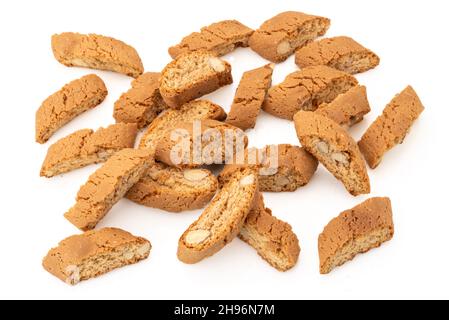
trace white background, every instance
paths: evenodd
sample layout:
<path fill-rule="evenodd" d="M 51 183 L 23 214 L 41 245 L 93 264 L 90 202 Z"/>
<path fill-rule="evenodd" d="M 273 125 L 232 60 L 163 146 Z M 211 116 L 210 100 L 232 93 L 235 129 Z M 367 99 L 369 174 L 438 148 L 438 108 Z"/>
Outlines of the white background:
<path fill-rule="evenodd" d="M 449 298 L 448 228 L 449 224 L 447 159 L 449 115 L 447 50 L 448 10 L 446 1 L 241 1 L 91 1 L 0 1 L 1 63 L 1 170 L 2 174 L 0 212 L 0 298 L 90 298 L 211 299 L 220 298 L 244 299 L 359 298 Z M 298 266 L 286 273 L 278 272 L 261 259 L 252 248 L 237 239 L 216 255 L 195 265 L 186 265 L 178 261 L 176 255 L 178 238 L 201 211 L 173 214 L 138 206 L 126 200 L 120 201 L 99 225 L 119 227 L 152 240 L 153 248 L 148 260 L 72 287 L 68 286 L 43 270 L 40 263 L 47 251 L 62 239 L 79 231 L 63 218 L 63 213 L 73 205 L 77 189 L 97 167 L 93 166 L 51 179 L 39 178 L 39 170 L 49 145 L 65 135 L 82 128 L 96 128 L 113 123 L 113 103 L 129 86 L 131 78 L 117 74 L 61 66 L 52 56 L 50 38 L 52 34 L 67 31 L 110 35 L 133 45 L 139 52 L 147 71 L 160 71 L 170 60 L 166 50 L 185 35 L 213 22 L 225 19 L 237 19 L 254 29 L 273 15 L 286 10 L 295 10 L 329 17 L 333 22 L 327 36 L 350 35 L 381 56 L 381 65 L 373 71 L 357 76 L 360 82 L 366 85 L 373 110 L 362 123 L 350 130 L 356 140 L 397 92 L 412 84 L 427 108 L 403 144 L 387 154 L 379 168 L 370 172 L 373 196 L 388 196 L 392 199 L 396 232 L 394 239 L 380 248 L 358 258 L 326 276 L 319 275 L 318 267 L 317 237 L 329 220 L 341 212 L 365 200 L 368 196 L 354 198 L 321 166 L 309 185 L 293 193 L 265 194 L 266 203 L 278 217 L 290 223 L 299 237 L 302 250 Z M 59 131 L 45 146 L 34 142 L 34 113 L 45 98 L 71 80 L 92 72 L 102 76 L 109 90 L 109 95 L 103 104 L 79 117 Z M 249 133 L 250 145 L 261 146 L 271 143 L 298 143 L 292 123 L 262 113 L 255 129 Z M 207 97 L 228 110 L 242 72 L 266 64 L 264 60 L 248 49 L 240 49 L 225 57 L 232 64 L 235 83 Z M 274 84 L 278 83 L 289 73 L 296 70 L 295 61 L 291 58 L 274 69 Z"/>

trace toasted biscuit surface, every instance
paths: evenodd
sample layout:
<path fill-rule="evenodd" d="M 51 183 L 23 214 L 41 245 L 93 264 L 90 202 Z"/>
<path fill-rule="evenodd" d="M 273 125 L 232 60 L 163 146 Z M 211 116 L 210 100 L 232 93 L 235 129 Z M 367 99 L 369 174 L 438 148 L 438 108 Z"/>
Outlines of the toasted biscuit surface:
<path fill-rule="evenodd" d="M 151 245 L 149 241 L 143 238 L 134 236 L 128 232 L 115 228 L 105 228 L 100 230 L 90 231 L 80 235 L 75 235 L 62 240 L 56 248 L 51 249 L 43 260 L 43 266 L 47 271 L 68 284 L 74 285 L 81 281 L 99 276 L 119 267 L 136 263 L 148 257 L 151 249 Z"/>
<path fill-rule="evenodd" d="M 67 33 L 56 34 L 52 36 L 52 48 L 55 58 L 61 63 L 67 66 L 74 66 L 113 71 L 134 77 L 135 78 L 142 74 L 144 69 L 140 58 L 136 50 L 132 47 L 119 40 L 101 35 L 91 34 L 86 35 L 77 33 L 65 32 Z"/>
<path fill-rule="evenodd" d="M 221 56 L 231 52 L 238 47 L 247 47 L 249 38 L 254 31 L 236 20 L 223 20 L 202 28 L 200 32 L 195 32 L 183 38 L 181 42 L 174 46 L 170 47 L 168 51 L 171 57 L 175 59 L 181 54 L 194 51 L 205 50 L 212 52 L 217 56 Z"/>
<path fill-rule="evenodd" d="M 35 127 L 35 131 L 36 142 L 41 143 L 45 143 L 56 131 L 82 113 L 99 105 L 106 97 L 108 92 L 104 83 L 98 76 L 91 74 L 82 77 L 67 84 L 61 89 L 47 98 L 36 112 Z"/>
<path fill-rule="evenodd" d="M 137 132 L 137 128 L 135 124 L 129 124 L 119 123 L 105 128 L 101 128 L 96 131 L 89 129 L 80 130 L 66 137 L 61 139 L 49 147 L 47 154 L 41 169 L 41 176 L 50 177 L 77 169 L 88 165 L 105 161 L 116 152 L 125 148 L 133 148 Z"/>

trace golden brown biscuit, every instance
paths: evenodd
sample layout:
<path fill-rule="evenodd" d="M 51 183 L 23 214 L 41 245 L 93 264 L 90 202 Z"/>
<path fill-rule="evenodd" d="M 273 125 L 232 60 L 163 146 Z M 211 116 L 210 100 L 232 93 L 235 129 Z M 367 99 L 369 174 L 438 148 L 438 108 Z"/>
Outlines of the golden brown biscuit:
<path fill-rule="evenodd" d="M 331 220 L 320 235 L 318 240 L 318 244 L 320 261 L 320 273 L 325 274 L 329 273 L 335 268 L 353 259 L 357 254 L 366 252 L 374 248 L 378 247 L 383 243 L 392 239 L 394 232 L 391 203 L 389 198 L 372 198 L 349 210 L 342 212 L 338 217 Z"/>
<path fill-rule="evenodd" d="M 280 84 L 272 87 L 269 91 L 263 106 L 265 111 L 275 116 L 286 119 L 292 120 L 295 113 L 300 110 L 313 111 L 317 109 L 319 105 L 333 101 L 338 95 L 347 91 L 358 84 L 357 79 L 351 75 L 325 66 L 315 66 L 303 69 L 303 70 L 294 72 L 287 76 L 285 80 Z"/>
<path fill-rule="evenodd" d="M 240 231 L 239 237 L 253 247 L 263 259 L 267 261 L 273 267 L 280 271 L 286 271 L 294 267 L 298 260 L 300 252 L 299 242 L 297 237 L 289 224 L 280 220 L 273 216 L 271 210 L 265 207 L 262 196 L 259 192 L 256 198 L 256 204 L 250 212 Z"/>
<path fill-rule="evenodd" d="M 56 131 L 82 113 L 99 105 L 106 97 L 108 92 L 104 83 L 97 75 L 90 74 L 67 84 L 60 90 L 48 97 L 42 104 L 36 113 L 36 142 L 41 143 L 45 143 Z"/>
<path fill-rule="evenodd" d="M 341 126 L 347 128 L 348 128 L 362 121 L 364 116 L 371 111 L 371 109 L 367 97 L 366 86 L 356 86 L 341 94 L 330 103 L 324 103 L 317 108 L 316 113 L 323 115 L 331 119 Z"/>
<path fill-rule="evenodd" d="M 231 109 L 225 122 L 245 130 L 255 127 L 257 117 L 264 101 L 268 90 L 271 86 L 271 81 L 274 65 L 270 64 L 263 67 L 248 71 L 243 74 L 235 95 Z"/>
<path fill-rule="evenodd" d="M 130 188 L 142 178 L 148 168 L 154 161 L 151 155 L 147 150 L 123 149 L 112 156 L 104 165 L 91 175 L 85 185 L 82 186 L 77 195 L 76 204 L 63 216 L 79 229 L 85 231 L 93 229 L 102 218 L 107 214 L 114 204 L 118 202 L 127 192 Z"/>
<path fill-rule="evenodd" d="M 121 41 L 112 38 L 94 34 L 87 34 L 89 35 L 68 32 L 60 34 L 56 34 L 52 36 L 52 49 L 55 57 L 62 65 L 84 67 L 95 69 L 113 71 L 134 77 L 135 78 L 142 74 L 144 69 L 140 57 L 135 49 Z"/>
<path fill-rule="evenodd" d="M 211 52 L 217 56 L 222 56 L 232 51 L 238 47 L 247 47 L 249 38 L 254 31 L 236 20 L 224 20 L 202 28 L 200 32 L 195 32 L 183 38 L 181 42 L 174 46 L 170 47 L 168 51 L 171 57 L 175 59 L 181 54 L 194 51 L 202 50 L 206 50 Z"/>
<path fill-rule="evenodd" d="M 183 54 L 179 56 L 165 67 L 161 74 L 160 85 L 160 92 L 166 104 L 171 108 L 178 109 L 186 103 L 190 101 L 212 92 L 224 86 L 232 83 L 231 65 L 225 61 L 217 57 L 211 52 L 201 50 Z"/>
<path fill-rule="evenodd" d="M 81 281 L 96 277 L 111 271 L 117 268 L 136 263 L 147 258 L 151 249 L 151 245 L 149 241 L 143 238 L 134 236 L 128 232 L 115 228 L 105 228 L 100 230 L 90 231 L 80 235 L 75 235 L 62 240 L 56 248 L 51 249 L 43 260 L 43 267 L 50 273 L 70 285 L 75 285 Z"/>
<path fill-rule="evenodd" d="M 299 111 L 294 118 L 295 126 L 298 137 L 303 147 L 321 162 L 337 179 L 341 181 L 349 192 L 354 196 L 370 193 L 370 183 L 365 163 L 355 141 L 349 136 L 346 130 L 333 121 L 326 117 L 313 112 Z"/>
<path fill-rule="evenodd" d="M 145 174 L 128 192 L 126 196 L 129 200 L 142 205 L 171 212 L 179 212 L 191 210 L 201 209 L 212 199 L 216 192 L 218 187 L 217 179 L 210 171 L 203 169 L 191 169 L 183 170 L 168 166 L 162 163 L 155 163 L 149 168 Z"/>
<path fill-rule="evenodd" d="M 259 188 L 260 192 L 292 192 L 309 183 L 316 170 L 319 162 L 303 148 L 286 144 L 274 145 L 259 149 L 251 148 L 246 150 L 244 164 L 227 164 L 219 176 L 219 183 L 222 185 L 227 182 L 235 170 L 248 165 L 254 168 L 258 174 Z"/>
<path fill-rule="evenodd" d="M 119 123 L 105 128 L 101 128 L 96 131 L 89 129 L 80 130 L 61 139 L 55 143 L 49 148 L 45 159 L 41 169 L 40 175 L 48 178 L 92 164 L 104 162 L 115 153 L 120 150 L 126 148 L 133 148 L 137 132 L 137 128 L 136 124 L 129 124 Z"/>
<path fill-rule="evenodd" d="M 300 12 L 288 11 L 279 14 L 263 23 L 258 30 L 253 33 L 249 40 L 249 44 L 252 50 L 253 50 L 266 59 L 276 63 L 282 62 L 292 55 L 296 49 L 301 47 L 318 37 L 324 35 L 330 26 L 330 20 L 326 18 L 305 14 Z"/>
<path fill-rule="evenodd" d="M 235 171 L 234 176 L 223 187 L 203 212 L 201 216 L 186 230 L 179 240 L 178 249 L 178 259 L 184 263 L 193 264 L 198 262 L 207 257 L 211 256 L 222 249 L 225 245 L 232 241 L 239 233 L 246 218 L 254 204 L 257 191 L 257 176 L 253 169 L 246 168 L 239 171 Z"/>
<path fill-rule="evenodd" d="M 178 110 L 170 109 L 166 110 L 155 119 L 148 128 L 140 141 L 139 148 L 142 149 L 148 149 L 154 153 L 160 138 L 175 127 L 178 122 L 192 122 L 195 120 L 200 120 L 211 119 L 220 121 L 226 119 L 226 114 L 221 107 L 206 100 L 196 100 L 186 104 Z"/>
<path fill-rule="evenodd" d="M 222 164 L 233 160 L 233 156 L 240 150 L 243 152 L 248 143 L 247 137 L 241 129 L 219 121 L 207 119 L 206 120 L 190 122 L 180 122 L 171 130 L 166 132 L 159 140 L 155 154 L 155 159 L 168 165 L 181 168 L 195 168 L 203 165 Z"/>
<path fill-rule="evenodd" d="M 139 130 L 150 124 L 161 112 L 167 108 L 167 107 L 160 94 L 159 85 L 160 73 L 148 72 L 143 74 L 134 80 L 131 85 L 132 87 L 117 100 L 114 105 L 114 111 L 113 115 L 116 122 L 133 123 L 137 123 Z"/>
<path fill-rule="evenodd" d="M 398 144 L 402 143 L 413 124 L 419 116 L 425 109 L 416 93 L 412 87 L 408 86 L 387 105 L 383 112 L 368 129 L 359 142 L 358 145 L 368 164 L 374 170 L 380 163 L 384 154 Z"/>
<path fill-rule="evenodd" d="M 379 57 L 374 53 L 361 45 L 350 37 L 341 36 L 339 37 L 329 38 L 310 43 L 297 51 L 296 54 L 296 64 L 301 68 L 319 65 L 325 65 L 352 74 L 361 73 L 374 68 L 379 65 L 380 61 Z"/>

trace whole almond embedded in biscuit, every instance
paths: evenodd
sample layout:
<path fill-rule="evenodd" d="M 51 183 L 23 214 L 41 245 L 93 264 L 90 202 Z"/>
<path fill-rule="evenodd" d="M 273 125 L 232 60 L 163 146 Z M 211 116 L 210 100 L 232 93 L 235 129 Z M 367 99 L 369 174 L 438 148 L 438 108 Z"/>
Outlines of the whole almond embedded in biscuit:
<path fill-rule="evenodd" d="M 210 237 L 210 231 L 206 230 L 202 230 L 201 229 L 197 230 L 191 231 L 186 235 L 185 239 L 186 243 L 190 245 L 196 245 L 200 244 Z"/>
<path fill-rule="evenodd" d="M 284 55 L 289 53 L 292 49 L 292 48 L 289 42 L 288 41 L 284 41 L 280 43 L 277 48 L 277 53 L 280 55 Z"/>
<path fill-rule="evenodd" d="M 322 141 L 319 141 L 316 145 L 317 149 L 322 153 L 327 154 L 329 151 L 329 146 L 326 142 Z"/>
<path fill-rule="evenodd" d="M 246 186 L 250 185 L 254 183 L 254 180 L 255 178 L 253 174 L 243 177 L 240 181 L 240 185 L 242 186 Z"/>
<path fill-rule="evenodd" d="M 80 271 L 78 267 L 74 265 L 68 265 L 65 272 L 69 274 L 65 282 L 71 285 L 75 285 L 80 282 Z"/>
<path fill-rule="evenodd" d="M 335 161 L 341 163 L 345 165 L 348 165 L 349 163 L 349 161 L 346 155 L 340 152 L 334 152 L 336 153 L 332 153 L 331 158 Z"/>
<path fill-rule="evenodd" d="M 225 65 L 223 61 L 218 58 L 214 57 L 213 57 L 209 59 L 209 65 L 217 72 L 224 72 L 225 70 Z"/>
<path fill-rule="evenodd" d="M 185 179 L 186 179 L 193 182 L 198 182 L 206 178 L 208 175 L 205 171 L 196 169 L 192 169 L 194 170 L 185 170 L 183 174 Z"/>

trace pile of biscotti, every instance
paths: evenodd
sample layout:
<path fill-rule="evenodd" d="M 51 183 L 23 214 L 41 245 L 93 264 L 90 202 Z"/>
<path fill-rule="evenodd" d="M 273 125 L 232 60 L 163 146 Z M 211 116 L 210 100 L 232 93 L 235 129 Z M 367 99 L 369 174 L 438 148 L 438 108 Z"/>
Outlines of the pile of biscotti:
<path fill-rule="evenodd" d="M 409 86 L 392 100 L 356 144 L 347 129 L 360 122 L 370 110 L 366 89 L 353 75 L 376 67 L 380 63 L 377 55 L 349 37 L 315 39 L 324 35 L 330 26 L 330 19 L 297 12 L 283 12 L 264 22 L 256 31 L 234 20 L 217 22 L 185 37 L 168 51 L 173 60 L 160 72 L 145 72 L 140 57 L 134 48 L 116 39 L 93 34 L 62 33 L 52 37 L 52 47 L 55 58 L 64 65 L 114 71 L 136 78 L 130 88 L 115 102 L 113 117 L 117 122 L 106 128 L 79 130 L 53 143 L 49 148 L 40 175 L 48 178 L 92 164 L 104 162 L 103 166 L 92 174 L 78 192 L 75 204 L 64 214 L 67 220 L 84 232 L 61 241 L 43 260 L 43 266 L 50 273 L 71 285 L 148 257 L 152 246 L 148 240 L 114 228 L 94 229 L 114 204 L 124 197 L 140 205 L 175 212 L 205 208 L 202 214 L 179 238 L 178 259 L 186 263 L 196 263 L 216 253 L 237 236 L 254 248 L 269 264 L 281 271 L 289 270 L 297 263 L 300 252 L 298 239 L 289 224 L 276 218 L 264 203 L 262 192 L 292 192 L 311 181 L 319 162 L 354 196 L 371 193 L 366 163 L 373 169 L 379 165 L 385 153 L 404 140 L 407 133 L 424 108 L 414 90 Z M 393 237 L 394 229 L 390 198 L 372 198 L 330 220 L 318 239 L 320 272 L 324 274 L 352 259 L 358 254 L 379 246 Z M 108 94 L 105 84 L 96 74 L 90 74 L 69 83 L 46 99 L 36 113 L 36 142 L 46 143 L 56 131 L 77 116 L 99 105 Z M 199 122 L 201 133 L 213 128 L 221 133 L 230 130 L 241 137 L 245 147 L 243 163 L 226 164 L 217 178 L 208 168 L 209 162 L 189 159 L 180 164 L 173 162 L 171 133 L 180 128 L 192 132 L 195 122 Z M 238 47 L 249 47 L 271 63 L 243 73 L 228 115 L 220 106 L 199 98 L 233 82 L 230 64 L 221 58 Z M 269 146 L 259 149 L 247 148 L 248 142 L 244 131 L 255 127 L 260 109 L 277 117 L 293 120 L 301 147 L 290 145 Z M 272 86 L 271 79 L 275 64 L 282 62 L 294 53 L 300 69 L 288 75 L 282 83 Z M 273 150 L 277 151 L 277 170 L 266 172 L 267 162 Z M 226 156 L 215 149 L 215 163 L 225 164 Z M 133 148 L 138 130 L 146 130 L 137 148 Z M 257 156 L 253 162 L 248 161 L 251 154 Z"/>

